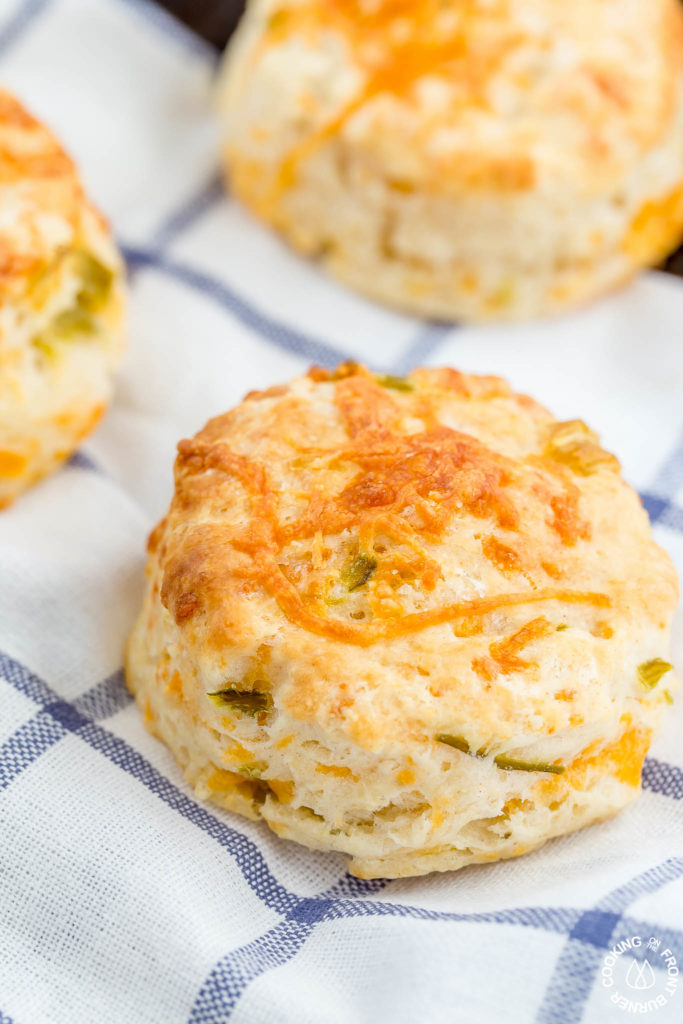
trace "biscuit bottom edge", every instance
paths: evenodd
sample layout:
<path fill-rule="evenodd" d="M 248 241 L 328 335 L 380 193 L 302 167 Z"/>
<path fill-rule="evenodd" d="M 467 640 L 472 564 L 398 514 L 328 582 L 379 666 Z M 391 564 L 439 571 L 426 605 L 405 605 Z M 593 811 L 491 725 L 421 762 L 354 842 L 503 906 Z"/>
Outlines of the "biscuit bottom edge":
<path fill-rule="evenodd" d="M 210 739 L 201 729 L 188 730 L 174 702 L 177 696 L 158 684 L 158 663 L 144 647 L 141 621 L 131 635 L 126 658 L 126 683 L 141 710 L 146 729 L 170 749 L 196 797 L 252 820 L 262 819 L 276 835 L 315 850 L 344 854 L 349 872 L 361 879 L 410 877 L 514 858 L 537 849 L 550 840 L 611 818 L 633 801 L 640 792 L 642 765 L 651 740 L 654 722 L 633 722 L 630 715 L 622 716 L 619 735 L 613 742 L 593 743 L 567 766 L 566 774 L 529 777 L 531 773 L 513 772 L 509 776 L 525 776 L 509 782 L 507 799 L 489 792 L 484 799 L 467 792 L 466 781 L 458 795 L 473 808 L 468 821 L 460 806 L 450 816 L 440 791 L 422 794 L 422 800 L 392 820 L 381 807 L 375 821 L 359 821 L 357 827 L 338 828 L 339 823 L 306 806 L 303 788 L 270 776 L 274 766 L 263 763 L 263 776 L 231 770 L 220 757 L 206 753 Z M 332 794 L 329 805 L 331 815 L 339 813 L 339 794 L 330 778 Z M 176 672 L 171 674 L 171 692 L 179 686 Z M 490 809 L 497 799 L 497 814 Z M 481 782 L 472 780 L 472 791 Z"/>

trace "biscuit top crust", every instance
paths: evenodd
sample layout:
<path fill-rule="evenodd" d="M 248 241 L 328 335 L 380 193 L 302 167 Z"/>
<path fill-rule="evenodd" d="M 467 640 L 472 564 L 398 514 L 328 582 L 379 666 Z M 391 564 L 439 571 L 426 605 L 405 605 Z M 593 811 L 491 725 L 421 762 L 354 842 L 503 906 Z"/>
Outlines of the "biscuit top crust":
<path fill-rule="evenodd" d="M 0 265 L 0 302 L 16 298 L 35 285 L 41 272 L 52 265 L 58 255 L 79 242 L 85 213 L 92 219 L 93 211 L 86 200 L 74 165 L 50 131 L 27 112 L 13 96 L 4 90 L 0 90 Z M 106 227 L 101 217 L 96 213 L 100 232 Z"/>
<path fill-rule="evenodd" d="M 290 75 L 301 84 L 292 113 L 303 130 L 286 157 L 281 186 L 288 186 L 300 161 L 338 132 L 371 160 L 392 168 L 397 189 L 431 185 L 436 190 L 482 188 L 503 191 L 530 190 L 545 180 L 578 180 L 586 188 L 597 187 L 658 141 L 672 123 L 680 96 L 683 61 L 683 10 L 677 0 L 578 0 L 564 4 L 551 0 L 365 0 L 263 0 L 254 6 L 261 33 L 255 31 L 246 75 L 259 63 L 273 71 L 277 53 L 291 62 Z M 268 116 L 256 126 L 253 140 L 268 143 Z M 337 81 L 334 87 L 323 80 L 323 69 Z M 288 84 L 290 100 L 297 90 Z M 316 61 L 305 59 L 316 51 Z"/>
<path fill-rule="evenodd" d="M 362 646 L 471 614 L 478 614 L 520 600 L 529 601 L 530 594 L 503 593 L 444 604 L 438 600 L 424 610 L 408 612 L 394 593 L 404 584 L 427 596 L 436 592 L 441 575 L 441 564 L 424 546 L 438 547 L 455 515 L 488 521 L 507 535 L 521 536 L 524 505 L 513 498 L 518 488 L 548 513 L 546 528 L 551 546 L 570 546 L 590 536 L 590 525 L 579 510 L 579 489 L 570 481 L 530 466 L 527 474 L 512 459 L 483 445 L 476 437 L 441 424 L 428 393 L 401 379 L 383 378 L 386 386 L 356 365 L 348 365 L 333 374 L 312 370 L 311 380 L 319 384 L 333 383 L 335 415 L 346 436 L 329 445 L 292 445 L 293 464 L 287 469 L 311 481 L 299 497 L 290 493 L 282 511 L 282 488 L 272 480 L 266 463 L 229 449 L 223 441 L 230 414 L 213 422 L 194 440 L 179 445 L 178 477 L 181 499 L 189 492 L 200 505 L 204 496 L 193 491 L 195 479 L 213 471 L 239 483 L 251 504 L 251 521 L 231 543 L 247 560 L 236 570 L 247 586 L 266 588 L 290 622 L 319 635 Z M 352 622 L 330 615 L 327 600 L 337 577 L 314 567 L 312 545 L 323 547 L 317 561 L 325 562 L 325 540 L 330 537 L 349 537 L 351 562 L 338 570 L 341 582 L 349 575 L 349 593 L 368 583 L 370 621 Z M 516 551 L 490 538 L 484 545 L 484 557 L 507 568 L 530 563 L 528 537 Z M 537 581 L 533 600 L 561 594 L 563 599 L 609 607 L 609 596 L 548 586 L 548 579 Z M 435 379 L 462 396 L 471 397 L 473 384 L 454 371 L 443 371 Z M 176 622 L 194 614 L 196 594 L 183 590 L 175 606 Z M 475 391 L 491 399 L 508 394 L 501 382 L 493 380 L 474 384 Z M 294 564 L 282 564 L 283 552 L 308 549 Z M 604 454 L 590 441 L 579 441 L 594 459 Z M 282 400 L 280 425 L 287 430 L 290 407 Z M 391 393 L 411 394 L 411 402 L 397 402 Z M 375 557 L 378 536 L 382 538 L 380 558 Z M 304 573 L 305 588 L 295 585 Z M 287 508 L 293 497 L 297 513 Z M 414 422 L 405 423 L 407 411 Z"/>
<path fill-rule="evenodd" d="M 677 598 L 677 579 L 669 558 L 651 539 L 648 519 L 635 492 L 622 481 L 617 461 L 580 420 L 559 423 L 531 398 L 513 393 L 499 378 L 467 376 L 450 369 L 417 369 L 404 378 L 376 376 L 354 363 L 332 372 L 316 369 L 286 385 L 251 394 L 233 410 L 210 421 L 194 439 L 180 442 L 171 510 L 150 537 L 150 586 L 170 615 L 177 637 L 207 692 L 229 684 L 240 689 L 278 689 L 292 714 L 305 718 L 342 718 L 356 741 L 371 744 L 388 721 L 396 736 L 417 727 L 408 705 L 419 689 L 419 731 L 481 732 L 481 739 L 564 728 L 613 711 L 613 701 L 637 690 L 637 663 L 665 652 L 668 623 Z M 496 694 L 487 711 L 482 703 L 488 691 Z"/>

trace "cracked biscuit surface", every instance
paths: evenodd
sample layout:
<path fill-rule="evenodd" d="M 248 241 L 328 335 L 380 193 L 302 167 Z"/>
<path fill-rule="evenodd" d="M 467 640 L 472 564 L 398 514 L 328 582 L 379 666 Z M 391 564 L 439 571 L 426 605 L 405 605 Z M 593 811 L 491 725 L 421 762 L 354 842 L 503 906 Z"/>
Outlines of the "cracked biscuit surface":
<path fill-rule="evenodd" d="M 256 393 L 179 445 L 172 506 L 150 537 L 146 596 L 127 651 L 127 679 L 150 729 L 169 745 L 199 796 L 250 817 L 261 817 L 281 836 L 348 855 L 350 870 L 363 877 L 412 875 L 519 855 L 550 838 L 615 814 L 638 793 L 642 763 L 663 708 L 672 699 L 672 672 L 665 659 L 678 582 L 668 555 L 653 542 L 646 512 L 593 432 L 581 420 L 559 422 L 531 398 L 513 393 L 500 378 L 468 376 L 451 369 L 416 369 L 405 378 L 379 377 L 352 363 Z"/>
<path fill-rule="evenodd" d="M 111 396 L 113 372 L 123 356 L 124 342 L 124 290 L 122 261 L 105 222 L 85 196 L 74 165 L 49 130 L 33 118 L 12 95 L 0 89 L 0 508 L 10 503 L 33 482 L 51 471 L 73 452 L 82 438 L 91 431 L 105 410 Z"/>
<path fill-rule="evenodd" d="M 252 0 L 228 51 L 217 94 L 224 127 L 224 162 L 231 192 L 305 254 L 320 260 L 338 278 L 374 298 L 414 313 L 448 319 L 517 318 L 562 311 L 607 291 L 674 249 L 683 232 L 683 10 L 678 0 L 576 0 L 570 5 L 544 0 L 302 0 Z"/>

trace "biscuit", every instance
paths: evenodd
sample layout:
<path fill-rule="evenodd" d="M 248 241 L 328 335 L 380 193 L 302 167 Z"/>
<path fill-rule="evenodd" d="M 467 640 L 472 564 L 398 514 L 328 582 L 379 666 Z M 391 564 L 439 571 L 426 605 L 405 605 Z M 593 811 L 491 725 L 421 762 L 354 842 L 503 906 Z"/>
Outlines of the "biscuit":
<path fill-rule="evenodd" d="M 179 446 L 172 506 L 150 537 L 146 597 L 128 646 L 127 679 L 150 729 L 170 747 L 198 795 L 251 818 L 262 817 L 277 834 L 315 848 L 346 853 L 351 871 L 362 877 L 414 875 L 516 856 L 552 838 L 617 813 L 638 794 L 642 763 L 663 708 L 672 700 L 673 677 L 666 656 L 678 582 L 670 558 L 654 542 L 642 503 L 593 432 L 579 420 L 562 422 L 496 377 L 467 376 L 450 369 L 417 369 L 405 378 L 380 377 L 349 363 L 333 373 L 319 370 L 248 398 Z"/>
<path fill-rule="evenodd" d="M 124 298 L 123 265 L 104 220 L 86 199 L 74 165 L 49 130 L 34 119 L 10 94 L 0 89 L 0 508 L 9 504 L 31 483 L 48 473 L 71 454 L 100 418 L 111 397 L 113 372 L 122 357 L 124 345 Z"/>
<path fill-rule="evenodd" d="M 224 162 L 230 190 L 260 218 L 274 227 L 299 251 L 318 260 L 347 285 L 408 312 L 443 319 L 513 319 L 563 311 L 610 290 L 671 251 L 683 234 L 683 8 L 678 0 L 660 0 L 624 5 L 622 0 L 576 0 L 572 3 L 463 0 L 253 0 L 228 50 L 217 93 L 224 134 Z"/>

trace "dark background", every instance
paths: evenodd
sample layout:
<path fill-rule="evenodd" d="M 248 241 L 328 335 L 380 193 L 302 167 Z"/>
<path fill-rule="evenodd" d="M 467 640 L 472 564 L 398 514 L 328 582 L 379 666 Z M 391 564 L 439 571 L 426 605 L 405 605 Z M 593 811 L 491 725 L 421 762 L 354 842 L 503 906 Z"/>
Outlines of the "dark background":
<path fill-rule="evenodd" d="M 241 0 L 158 0 L 162 5 L 218 48 L 222 49 L 236 25 L 245 4 Z M 662 268 L 683 277 L 683 246 L 668 259 Z"/>
<path fill-rule="evenodd" d="M 241 0 L 157 0 L 163 6 L 217 47 L 222 49 L 233 30 L 245 5 Z"/>

